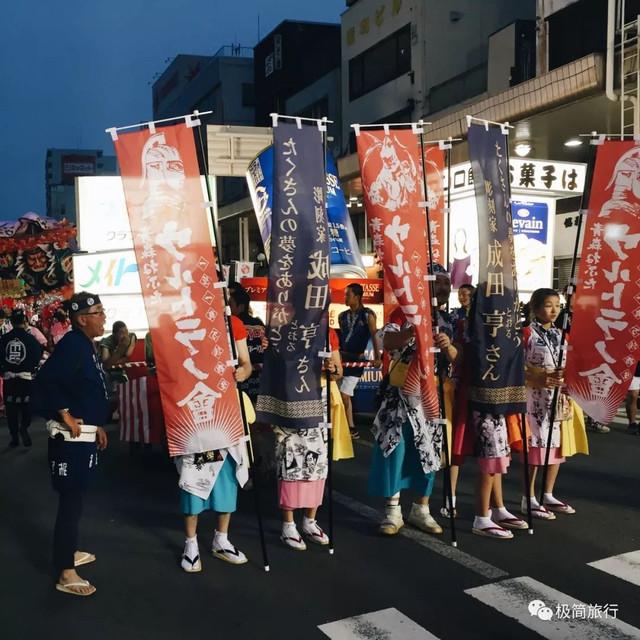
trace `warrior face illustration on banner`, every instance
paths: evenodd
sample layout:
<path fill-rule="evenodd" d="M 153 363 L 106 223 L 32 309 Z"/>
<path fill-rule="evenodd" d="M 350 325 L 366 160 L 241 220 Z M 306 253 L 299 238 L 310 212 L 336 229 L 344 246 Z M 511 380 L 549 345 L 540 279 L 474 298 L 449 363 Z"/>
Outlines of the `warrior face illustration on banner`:
<path fill-rule="evenodd" d="M 181 190 L 184 186 L 185 179 L 184 166 L 178 150 L 174 147 L 167 145 L 164 132 L 150 136 L 143 149 L 141 156 L 143 171 L 143 180 L 148 181 L 150 189 L 160 186 L 166 186 L 176 190 Z"/>
<path fill-rule="evenodd" d="M 634 147 L 621 156 L 617 162 L 606 190 L 613 188 L 611 199 L 604 204 L 600 213 L 600 217 L 607 218 L 612 210 L 621 210 L 636 217 L 640 217 L 640 148 Z"/>
<path fill-rule="evenodd" d="M 186 178 L 185 177 L 184 165 L 179 152 L 176 148 L 166 143 L 166 137 L 164 133 L 157 133 L 149 137 L 144 146 L 141 153 L 141 163 L 142 175 L 140 188 L 148 190 L 148 197 L 144 206 L 143 217 L 147 219 L 155 215 L 159 210 L 166 206 L 182 209 L 183 205 L 182 196 Z"/>
<path fill-rule="evenodd" d="M 401 144 L 395 136 L 386 135 L 381 142 L 366 134 L 362 134 L 376 141 L 369 149 L 363 163 L 363 172 L 372 155 L 377 155 L 382 166 L 376 178 L 367 190 L 367 196 L 372 204 L 381 206 L 390 211 L 395 211 L 409 203 L 410 194 L 416 193 L 418 189 L 418 170 L 415 162 L 409 153 L 406 147 Z"/>

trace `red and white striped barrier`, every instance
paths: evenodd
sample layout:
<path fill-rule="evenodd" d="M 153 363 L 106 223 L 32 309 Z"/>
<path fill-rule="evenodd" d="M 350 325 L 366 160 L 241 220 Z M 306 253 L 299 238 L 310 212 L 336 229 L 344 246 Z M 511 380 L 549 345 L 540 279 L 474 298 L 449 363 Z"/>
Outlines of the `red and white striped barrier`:
<path fill-rule="evenodd" d="M 157 376 L 147 376 L 133 378 L 126 382 L 118 385 L 118 399 L 120 431 L 120 440 L 126 442 L 141 442 L 147 444 L 160 444 L 163 440 L 164 428 Z"/>

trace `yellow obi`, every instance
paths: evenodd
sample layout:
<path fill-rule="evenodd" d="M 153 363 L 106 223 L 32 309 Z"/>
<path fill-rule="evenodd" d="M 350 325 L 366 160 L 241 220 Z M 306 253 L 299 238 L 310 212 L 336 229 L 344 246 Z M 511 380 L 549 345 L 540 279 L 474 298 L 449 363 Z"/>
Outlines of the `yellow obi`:
<path fill-rule="evenodd" d="M 589 451 L 587 436 L 583 411 L 573 399 L 570 399 L 572 410 L 572 419 L 561 422 L 561 455 L 564 457 L 570 457 L 578 453 L 588 455 Z"/>
<path fill-rule="evenodd" d="M 350 433 L 345 410 L 338 386 L 336 382 L 332 380 L 330 383 L 330 397 L 331 419 L 332 426 L 331 435 L 333 441 L 332 460 L 348 459 L 354 457 L 353 443 Z"/>

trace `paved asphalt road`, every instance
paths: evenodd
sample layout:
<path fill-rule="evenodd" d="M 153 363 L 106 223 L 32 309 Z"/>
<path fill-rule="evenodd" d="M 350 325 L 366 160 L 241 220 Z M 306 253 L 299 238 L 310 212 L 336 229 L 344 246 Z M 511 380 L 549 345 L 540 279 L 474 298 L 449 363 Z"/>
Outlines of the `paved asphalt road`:
<path fill-rule="evenodd" d="M 92 598 L 78 598 L 55 592 L 50 572 L 50 547 L 56 500 L 49 483 L 46 460 L 46 439 L 42 423 L 33 424 L 33 449 L 0 449 L 0 639 L 7 640 L 30 638 L 64 639 L 271 638 L 282 640 L 309 638 L 389 640 L 483 638 L 640 638 L 640 481 L 640 437 L 627 435 L 621 420 L 608 435 L 590 434 L 592 456 L 572 458 L 561 471 L 556 494 L 574 505 L 578 514 L 536 524 L 534 536 L 519 531 L 513 541 L 496 541 L 470 535 L 475 465 L 471 460 L 463 469 L 459 491 L 458 550 L 448 545 L 449 531 L 435 539 L 406 526 L 400 536 L 388 539 L 378 536 L 375 523 L 381 504 L 365 495 L 371 445 L 367 435 L 356 446 L 356 460 L 339 462 L 335 467 L 335 556 L 316 546 L 301 554 L 281 547 L 274 485 L 261 489 L 271 572 L 263 572 L 251 492 L 241 492 L 239 510 L 232 520 L 231 538 L 250 558 L 248 565 L 230 566 L 207 554 L 213 528 L 212 515 L 202 519 L 199 537 L 204 569 L 200 574 L 185 575 L 178 566 L 183 541 L 175 468 L 159 451 L 146 459 L 129 455 L 128 447 L 118 442 L 115 426 L 83 519 L 81 548 L 94 552 L 99 560 L 80 571 L 98 587 Z M 508 507 L 516 511 L 520 494 L 522 465 L 514 461 L 504 489 Z M 539 598 L 555 612 L 550 622 L 531 615 L 526 605 Z M 432 503 L 432 514 L 440 510 L 442 488 L 439 480 Z M 609 618 L 596 618 L 599 609 L 578 604 L 609 606 Z M 4 419 L 0 423 L 0 448 L 8 439 Z M 589 563 L 633 552 L 637 553 L 605 561 L 600 570 Z M 323 508 L 318 519 L 326 528 L 327 508 Z M 558 617 L 557 604 L 566 604 L 563 620 Z"/>

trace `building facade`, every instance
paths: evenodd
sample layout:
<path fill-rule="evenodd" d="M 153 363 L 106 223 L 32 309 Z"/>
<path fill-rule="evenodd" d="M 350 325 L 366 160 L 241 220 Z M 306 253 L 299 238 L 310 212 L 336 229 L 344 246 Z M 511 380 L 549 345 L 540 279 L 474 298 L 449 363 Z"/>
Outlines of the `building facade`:
<path fill-rule="evenodd" d="M 256 102 L 256 114 L 255 125 L 260 126 L 271 126 L 270 112 L 285 113 L 288 99 L 340 67 L 340 25 L 285 20 L 257 44 L 254 50 L 254 75 Z M 313 103 L 299 105 L 302 110 L 313 108 Z"/>
<path fill-rule="evenodd" d="M 386 3 L 358 0 L 343 15 L 343 136 L 351 123 L 404 122 L 422 118 L 431 123 L 427 129 L 429 139 L 459 138 L 451 153 L 454 172 L 463 168 L 469 154 L 466 143 L 467 114 L 513 125 L 508 138 L 514 166 L 518 163 L 512 184 L 517 196 L 533 201 L 543 198 L 553 239 L 548 244 L 553 266 L 553 284 L 561 288 L 566 282 L 575 243 L 575 221 L 581 206 L 581 189 L 563 188 L 550 193 L 527 196 L 530 186 L 544 191 L 543 179 L 558 188 L 563 177 L 578 172 L 587 160 L 589 145 L 580 134 L 596 131 L 613 134 L 638 132 L 640 117 L 629 105 L 640 104 L 637 16 L 640 12 L 639 0 L 560 0 L 469 2 L 415 2 L 392 0 Z M 351 210 L 354 217 L 363 217 L 358 161 L 351 140 L 338 164 L 347 194 L 357 203 Z M 395 39 L 396 65 L 383 82 L 367 80 L 367 59 L 374 59 L 379 49 Z M 476 216 L 473 202 L 460 196 L 457 215 L 464 221 Z M 399 57 L 409 36 L 410 60 Z M 353 224 L 366 232 L 364 221 Z M 622 87 L 621 78 L 635 78 Z"/>
<path fill-rule="evenodd" d="M 350 141 L 344 151 L 354 151 L 354 141 L 349 129 L 351 123 L 375 123 L 411 121 L 467 100 L 487 91 L 487 76 L 489 36 L 516 21 L 529 21 L 533 30 L 536 12 L 535 0 L 494 0 L 483 2 L 460 0 L 454 3 L 447 0 L 357 0 L 341 16 L 342 54 L 342 81 L 343 141 Z"/>
<path fill-rule="evenodd" d="M 340 45 L 340 26 L 336 24 L 327 24 L 286 20 L 280 24 L 257 44 L 254 50 L 255 124 L 261 129 L 271 127 L 272 120 L 269 114 L 275 112 L 285 115 L 315 118 L 328 117 L 333 123 L 329 125 L 329 146 L 337 157 L 341 148 Z M 251 199 L 247 196 L 219 203 L 218 217 L 221 237 L 227 261 L 240 260 L 262 263 L 258 258 L 264 251 Z"/>
<path fill-rule="evenodd" d="M 46 150 L 45 169 L 45 187 L 47 216 L 60 220 L 65 218 L 72 224 L 76 224 L 76 195 L 75 178 L 83 176 L 112 176 L 118 174 L 116 156 L 105 156 L 102 150 L 78 149 L 59 149 L 51 148 Z"/>
<path fill-rule="evenodd" d="M 214 112 L 201 118 L 202 124 L 220 124 L 245 126 L 254 124 L 255 114 L 255 99 L 253 75 L 253 49 L 237 45 L 222 46 L 213 56 L 177 55 L 153 85 L 152 91 L 154 120 L 180 116 L 197 110 L 203 112 L 210 111 Z M 244 181 L 232 178 L 218 178 L 216 182 L 217 197 L 220 204 L 231 202 L 247 195 Z"/>

